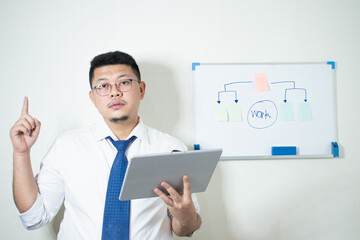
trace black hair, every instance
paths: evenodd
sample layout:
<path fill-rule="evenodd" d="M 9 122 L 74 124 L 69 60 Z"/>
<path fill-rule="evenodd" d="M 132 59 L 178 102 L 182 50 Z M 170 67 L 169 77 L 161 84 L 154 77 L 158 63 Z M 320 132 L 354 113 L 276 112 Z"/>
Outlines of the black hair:
<path fill-rule="evenodd" d="M 105 53 L 95 56 L 91 62 L 90 66 L 89 75 L 89 81 L 91 89 L 92 87 L 92 82 L 94 75 L 94 70 L 97 68 L 105 66 L 110 65 L 122 64 L 130 66 L 133 72 L 140 81 L 141 77 L 139 68 L 136 62 L 132 56 L 126 53 L 118 51 L 113 51 L 115 52 L 111 52 Z"/>

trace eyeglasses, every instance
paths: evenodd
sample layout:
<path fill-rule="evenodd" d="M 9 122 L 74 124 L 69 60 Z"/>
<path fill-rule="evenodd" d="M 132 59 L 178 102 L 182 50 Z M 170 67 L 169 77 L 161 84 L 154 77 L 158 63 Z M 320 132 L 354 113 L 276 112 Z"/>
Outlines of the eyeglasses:
<path fill-rule="evenodd" d="M 142 81 L 140 80 L 131 79 L 127 79 L 115 83 L 115 84 L 106 83 L 102 83 L 97 85 L 93 87 L 99 96 L 106 96 L 110 94 L 112 90 L 113 85 L 115 85 L 116 89 L 121 92 L 126 92 L 130 90 L 132 86 L 132 82 L 134 81 L 139 83 Z"/>

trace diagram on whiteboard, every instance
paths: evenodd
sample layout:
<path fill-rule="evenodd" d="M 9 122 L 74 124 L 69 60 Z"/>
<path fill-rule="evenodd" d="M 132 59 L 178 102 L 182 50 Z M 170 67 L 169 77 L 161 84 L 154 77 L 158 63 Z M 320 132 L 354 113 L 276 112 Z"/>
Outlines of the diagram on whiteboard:
<path fill-rule="evenodd" d="M 250 80 L 226 82 L 221 90 L 217 91 L 217 100 L 214 109 L 216 122 L 242 122 L 247 123 L 252 129 L 263 129 L 271 127 L 278 121 L 312 121 L 312 114 L 310 101 L 308 101 L 308 91 L 306 87 L 302 86 L 298 86 L 295 80 L 283 80 L 269 81 L 268 77 L 266 73 L 255 73 L 254 78 Z M 257 98 L 249 103 L 249 99 L 242 98 L 242 96 L 249 96 L 249 91 L 253 91 Z"/>

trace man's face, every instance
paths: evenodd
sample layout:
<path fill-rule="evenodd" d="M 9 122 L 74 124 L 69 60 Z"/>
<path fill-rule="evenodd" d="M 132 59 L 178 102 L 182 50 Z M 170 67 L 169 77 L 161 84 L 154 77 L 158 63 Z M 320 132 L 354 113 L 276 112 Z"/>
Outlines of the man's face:
<path fill-rule="evenodd" d="M 92 82 L 92 87 L 102 84 L 111 84 L 112 86 L 110 94 L 106 96 L 100 96 L 94 89 L 89 92 L 90 97 L 95 106 L 107 122 L 137 121 L 138 113 L 138 109 L 140 105 L 140 101 L 144 98 L 145 90 L 145 83 L 141 82 L 131 81 L 131 90 L 124 92 L 119 91 L 114 84 L 127 79 L 132 79 L 137 80 L 136 76 L 133 72 L 130 66 L 121 64 L 109 65 L 97 68 L 94 71 L 94 76 Z"/>

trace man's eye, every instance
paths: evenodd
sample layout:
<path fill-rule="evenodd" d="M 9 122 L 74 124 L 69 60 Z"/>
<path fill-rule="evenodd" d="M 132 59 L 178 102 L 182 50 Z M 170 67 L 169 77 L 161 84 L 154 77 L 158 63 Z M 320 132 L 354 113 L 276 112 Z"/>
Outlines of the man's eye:
<path fill-rule="evenodd" d="M 102 84 L 98 85 L 98 88 L 108 88 L 109 86 L 109 84 Z"/>
<path fill-rule="evenodd" d="M 126 81 L 122 81 L 121 80 L 120 85 L 124 85 L 125 86 L 130 84 L 130 81 L 128 80 L 124 80 Z"/>

